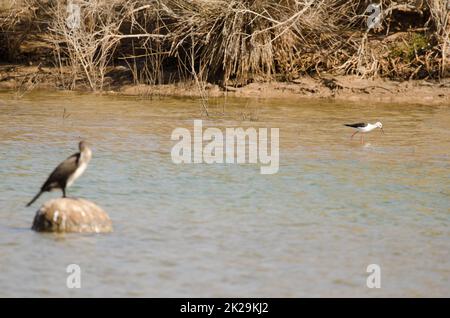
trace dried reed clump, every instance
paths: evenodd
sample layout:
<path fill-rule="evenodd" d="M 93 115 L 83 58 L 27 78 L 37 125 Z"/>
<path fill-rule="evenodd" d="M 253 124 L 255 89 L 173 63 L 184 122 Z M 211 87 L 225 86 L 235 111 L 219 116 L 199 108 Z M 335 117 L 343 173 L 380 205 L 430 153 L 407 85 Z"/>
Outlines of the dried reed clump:
<path fill-rule="evenodd" d="M 184 50 L 186 42 L 192 47 L 202 65 L 208 65 L 209 78 L 220 79 L 226 82 L 233 80 L 238 85 L 247 83 L 254 80 L 268 80 L 273 79 L 276 73 L 281 73 L 283 77 L 289 77 L 291 72 L 295 72 L 292 62 L 294 55 L 306 50 L 317 50 L 320 44 L 318 37 L 319 33 L 331 33 L 336 30 L 331 19 L 325 19 L 326 6 L 338 1 L 280 1 L 256 0 L 252 1 L 199 1 L 186 6 L 186 1 L 167 1 L 167 6 L 173 8 L 176 22 L 172 24 L 173 44 L 179 57 L 183 56 L 178 49 Z"/>
<path fill-rule="evenodd" d="M 434 34 L 437 39 L 437 44 L 439 53 L 441 57 L 440 66 L 440 76 L 444 77 L 447 71 L 450 76 L 450 64 L 448 60 L 450 57 L 450 10 L 448 1 L 442 0 L 427 0 L 427 4 L 430 11 L 431 17 L 435 30 Z"/>

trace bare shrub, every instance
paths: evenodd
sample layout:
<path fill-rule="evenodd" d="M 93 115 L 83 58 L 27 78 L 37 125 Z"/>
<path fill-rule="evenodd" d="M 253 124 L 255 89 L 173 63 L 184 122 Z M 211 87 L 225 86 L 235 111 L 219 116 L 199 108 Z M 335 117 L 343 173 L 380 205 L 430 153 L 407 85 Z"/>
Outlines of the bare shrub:
<path fill-rule="evenodd" d="M 112 57 L 112 53 L 119 42 L 118 31 L 123 20 L 122 13 L 122 7 L 117 5 L 123 1 L 111 1 L 96 0 L 92 1 L 79 1 L 75 2 L 80 8 L 81 17 L 77 26 L 69 25 L 67 18 L 67 5 L 57 1 L 49 8 L 52 18 L 50 26 L 51 37 L 56 49 L 57 61 L 60 67 L 69 66 L 71 70 L 72 83 L 71 87 L 74 88 L 78 79 L 81 77 L 86 79 L 91 89 L 95 91 L 103 88 L 105 72 L 108 65 Z M 68 58 L 65 63 L 63 56 Z"/>

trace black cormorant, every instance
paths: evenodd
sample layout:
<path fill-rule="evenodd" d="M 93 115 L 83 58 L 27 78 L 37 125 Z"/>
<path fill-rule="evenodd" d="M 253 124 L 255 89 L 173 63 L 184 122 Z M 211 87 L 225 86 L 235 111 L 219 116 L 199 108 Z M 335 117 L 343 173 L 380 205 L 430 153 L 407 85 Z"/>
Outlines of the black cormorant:
<path fill-rule="evenodd" d="M 63 197 L 66 197 L 66 188 L 71 186 L 75 180 L 81 176 L 86 169 L 88 164 L 92 157 L 92 153 L 90 149 L 84 140 L 79 143 L 79 148 L 80 152 L 76 153 L 69 157 L 57 166 L 42 186 L 39 192 L 26 206 L 30 206 L 33 202 L 37 200 L 42 193 L 51 191 L 55 189 L 61 189 L 63 193 Z"/>

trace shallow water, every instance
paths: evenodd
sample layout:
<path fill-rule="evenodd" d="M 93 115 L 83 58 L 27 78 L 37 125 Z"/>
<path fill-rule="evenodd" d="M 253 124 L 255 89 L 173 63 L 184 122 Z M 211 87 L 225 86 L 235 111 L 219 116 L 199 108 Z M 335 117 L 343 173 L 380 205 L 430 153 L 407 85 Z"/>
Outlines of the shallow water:
<path fill-rule="evenodd" d="M 172 297 L 239 296 L 309 297 L 314 296 L 450 296 L 450 190 L 449 185 L 450 107 L 403 105 L 363 105 L 335 102 L 241 99 L 214 100 L 211 107 L 212 119 L 204 120 L 204 126 L 225 127 L 280 127 L 280 171 L 273 175 L 260 175 L 259 165 L 215 164 L 174 164 L 171 159 L 171 132 L 177 127 L 193 128 L 193 119 L 200 118 L 199 101 L 192 99 L 147 99 L 48 92 L 35 92 L 19 99 L 11 92 L 2 92 L 0 98 L 0 296 L 59 296 L 63 297 L 102 296 Z M 68 190 L 68 194 L 93 200 L 109 212 L 114 224 L 114 233 L 101 235 L 58 234 L 40 234 L 29 230 L 35 211 L 47 199 L 60 196 L 60 192 L 46 193 L 30 209 L 25 206 L 54 167 L 76 150 L 80 138 L 88 139 L 93 146 L 94 156 L 85 174 Z M 382 120 L 386 134 L 375 131 L 366 136 L 365 144 L 361 145 L 358 138 L 350 140 L 351 130 L 342 123 Z M 381 289 L 366 288 L 367 266 L 372 263 L 381 265 Z M 73 262 L 81 267 L 81 289 L 68 289 L 66 267 Z M 218 115 L 224 105 L 225 116 Z"/>

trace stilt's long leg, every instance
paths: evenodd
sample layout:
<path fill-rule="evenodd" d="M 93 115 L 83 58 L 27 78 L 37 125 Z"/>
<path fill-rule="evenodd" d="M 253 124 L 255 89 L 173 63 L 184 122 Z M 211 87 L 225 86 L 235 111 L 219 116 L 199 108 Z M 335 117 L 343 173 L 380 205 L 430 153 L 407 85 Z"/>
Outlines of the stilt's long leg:
<path fill-rule="evenodd" d="M 351 140 L 354 136 L 355 135 L 360 131 L 357 130 L 356 132 L 351 135 Z"/>
<path fill-rule="evenodd" d="M 64 187 L 62 190 L 63 194 L 63 198 L 66 198 L 66 190 Z"/>
<path fill-rule="evenodd" d="M 361 144 L 365 143 L 364 142 L 364 134 L 361 134 Z"/>

